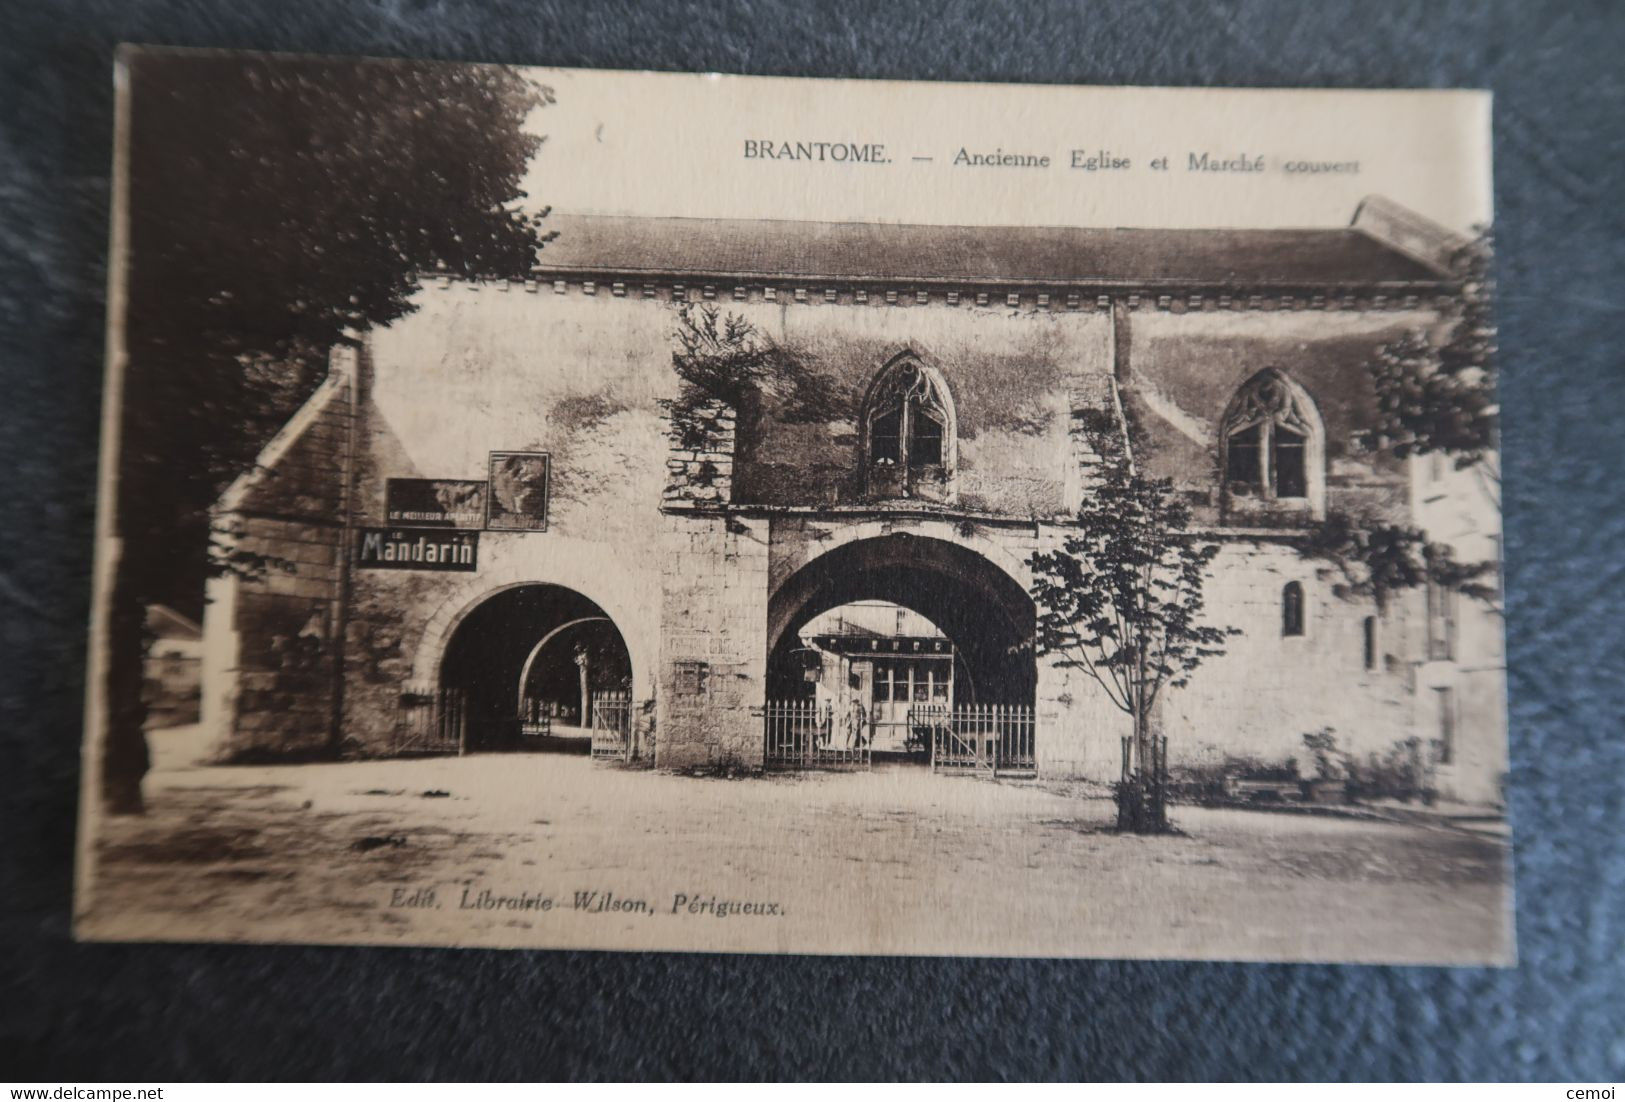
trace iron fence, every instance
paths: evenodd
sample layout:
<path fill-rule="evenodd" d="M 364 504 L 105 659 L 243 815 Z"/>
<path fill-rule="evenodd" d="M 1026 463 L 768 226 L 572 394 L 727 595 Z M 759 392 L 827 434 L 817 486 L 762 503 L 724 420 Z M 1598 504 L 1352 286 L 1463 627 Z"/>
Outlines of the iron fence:
<path fill-rule="evenodd" d="M 830 705 L 820 706 L 814 701 L 770 701 L 764 706 L 765 764 L 768 768 L 839 769 L 868 769 L 872 763 L 871 740 L 866 712 L 860 704 L 839 713 Z"/>
<path fill-rule="evenodd" d="M 549 709 L 549 702 L 537 698 L 527 697 L 522 700 L 519 718 L 519 729 L 521 740 L 532 739 L 544 739 L 552 735 L 552 716 Z"/>
<path fill-rule="evenodd" d="M 948 772 L 982 771 L 992 775 L 1036 773 L 1034 708 L 1026 705 L 968 704 L 949 708 L 942 705 L 917 707 L 910 711 L 910 725 L 929 733 L 933 771 Z"/>
<path fill-rule="evenodd" d="M 634 759 L 635 749 L 631 735 L 632 704 L 630 691 L 603 691 L 593 693 L 591 699 L 591 757 L 596 761 L 611 761 L 628 762 Z"/>
<path fill-rule="evenodd" d="M 444 688 L 429 692 L 407 692 L 400 696 L 393 750 L 396 754 L 461 754 L 466 749 L 469 720 L 464 693 L 458 689 Z"/>

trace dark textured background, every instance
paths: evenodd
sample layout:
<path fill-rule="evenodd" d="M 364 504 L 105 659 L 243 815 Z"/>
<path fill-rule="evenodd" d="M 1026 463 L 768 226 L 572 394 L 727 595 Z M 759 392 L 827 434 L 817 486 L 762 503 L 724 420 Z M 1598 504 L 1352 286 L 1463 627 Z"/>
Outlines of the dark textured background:
<path fill-rule="evenodd" d="M 0 13 L 0 735 L 0 1078 L 401 1077 L 1431 1077 L 1596 1079 L 1625 1077 L 1625 666 L 1619 594 L 1625 497 L 1625 276 L 1625 7 L 1615 3 L 1145 2 L 1115 6 L 895 0 L 610 3 L 426 0 L 2 0 Z M 73 945 L 68 917 L 100 383 L 113 45 L 119 41 L 591 66 L 854 77 L 1176 85 L 1479 86 L 1495 90 L 1515 832 L 1521 967 L 1511 971 L 964 960 L 762 958 L 616 954 Z"/>

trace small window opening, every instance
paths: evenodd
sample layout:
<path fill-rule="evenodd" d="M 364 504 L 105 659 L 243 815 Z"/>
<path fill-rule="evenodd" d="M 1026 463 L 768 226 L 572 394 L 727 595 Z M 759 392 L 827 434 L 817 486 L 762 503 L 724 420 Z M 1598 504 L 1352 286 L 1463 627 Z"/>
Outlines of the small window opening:
<path fill-rule="evenodd" d="M 1257 494 L 1264 490 L 1260 448 L 1261 426 L 1255 426 L 1231 435 L 1228 445 L 1228 476 L 1233 491 L 1246 494 Z"/>
<path fill-rule="evenodd" d="M 900 427 L 902 414 L 900 410 L 894 410 L 874 418 L 871 427 L 871 457 L 874 462 L 894 465 L 899 461 L 901 436 Z"/>
<path fill-rule="evenodd" d="M 1236 392 L 1221 422 L 1220 445 L 1224 489 L 1229 496 L 1239 499 L 1254 499 L 1260 504 L 1278 501 L 1309 506 L 1318 513 L 1323 492 L 1323 428 L 1310 396 L 1280 370 L 1269 368 L 1259 372 Z"/>
<path fill-rule="evenodd" d="M 915 411 L 912 421 L 908 463 L 913 467 L 941 465 L 943 458 L 943 425 L 923 409 Z"/>
<path fill-rule="evenodd" d="M 1456 628 L 1455 611 L 1455 591 L 1430 580 L 1425 589 L 1427 612 L 1427 649 L 1429 660 L 1447 661 L 1455 659 Z"/>
<path fill-rule="evenodd" d="M 1276 474 L 1276 496 L 1282 498 L 1302 498 L 1307 496 L 1307 484 L 1305 462 L 1305 437 L 1287 428 L 1276 426 L 1273 433 L 1274 454 L 1272 458 L 1272 465 Z"/>
<path fill-rule="evenodd" d="M 1453 688 L 1447 687 L 1435 688 L 1437 702 L 1438 736 L 1438 764 L 1448 765 L 1453 762 L 1456 730 L 1455 699 Z"/>
<path fill-rule="evenodd" d="M 955 456 L 955 422 L 952 401 L 940 374 L 916 360 L 912 353 L 902 353 L 879 372 L 865 398 L 862 423 L 867 431 L 866 463 L 869 469 L 869 489 L 887 496 L 910 497 L 929 487 L 929 493 L 941 493 L 951 477 Z"/>
<path fill-rule="evenodd" d="M 1282 595 L 1282 636 L 1302 636 L 1304 632 L 1304 596 L 1301 584 L 1295 581 L 1285 584 Z"/>

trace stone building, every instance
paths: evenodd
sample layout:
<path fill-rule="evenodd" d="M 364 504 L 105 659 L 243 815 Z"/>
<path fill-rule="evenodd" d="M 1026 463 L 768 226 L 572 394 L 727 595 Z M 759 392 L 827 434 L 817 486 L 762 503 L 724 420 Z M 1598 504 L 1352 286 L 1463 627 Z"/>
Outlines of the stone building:
<path fill-rule="evenodd" d="M 148 729 L 178 726 L 197 722 L 200 708 L 203 638 L 201 625 L 165 604 L 151 604 L 145 612 L 145 633 L 148 639 L 143 666 L 143 701 L 148 711 L 147 724 Z"/>
<path fill-rule="evenodd" d="M 1420 591 L 1377 605 L 1341 595 L 1337 570 L 1301 552 L 1300 534 L 1332 512 L 1416 523 L 1425 518 L 1408 465 L 1355 445 L 1375 406 L 1365 363 L 1377 346 L 1412 330 L 1438 331 L 1455 295 L 1442 262 L 1449 236 L 1383 200 L 1368 200 L 1346 228 L 1291 230 L 998 228 L 556 216 L 534 280 L 518 283 L 428 279 L 410 316 L 334 352 L 328 379 L 219 504 L 244 546 L 277 561 L 263 577 L 211 582 L 204 715 L 224 760 L 510 747 L 523 710 L 571 708 L 578 727 L 619 726 L 663 768 L 763 765 L 763 707 L 801 677 L 792 652 L 812 619 L 850 602 L 884 600 L 922 614 L 950 640 L 981 700 L 1030 715 L 1039 774 L 1112 779 L 1128 723 L 1093 682 L 1022 650 L 1034 627 L 1029 556 L 1047 547 L 1090 486 L 1091 453 L 1078 424 L 1093 415 L 1134 423 L 1143 467 L 1173 479 L 1223 548 L 1208 592 L 1210 617 L 1244 632 L 1185 689 L 1166 695 L 1158 718 L 1175 761 L 1303 757 L 1303 734 L 1332 728 L 1345 749 L 1370 754 L 1436 731 L 1438 699 L 1426 697 L 1430 615 Z M 682 303 L 742 318 L 781 349 L 793 370 L 775 385 L 683 408 L 686 427 L 674 428 L 674 336 Z M 1454 694 L 1492 703 L 1452 717 L 1458 793 L 1487 799 L 1504 766 L 1498 673 Z M 1499 529 L 1492 509 L 1474 530 L 1487 538 Z"/>
<path fill-rule="evenodd" d="M 770 685 L 769 696 L 782 700 L 807 699 L 841 731 L 852 731 L 875 752 L 919 758 L 931 752 L 922 734 L 930 720 L 976 701 L 976 687 L 951 641 L 929 619 L 890 603 L 870 600 L 844 605 L 814 618 L 802 629 L 797 650 L 803 661 L 782 663 L 793 671 L 799 665 L 804 682 Z M 923 722 L 921 712 L 932 713 Z"/>

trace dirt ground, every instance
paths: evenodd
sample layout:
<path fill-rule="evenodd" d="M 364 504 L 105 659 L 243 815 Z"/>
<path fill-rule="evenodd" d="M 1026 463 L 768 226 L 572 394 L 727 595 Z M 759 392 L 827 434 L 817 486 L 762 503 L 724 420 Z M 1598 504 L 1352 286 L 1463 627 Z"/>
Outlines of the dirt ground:
<path fill-rule="evenodd" d="M 1512 953 L 1508 851 L 1503 839 L 1437 826 L 1182 806 L 1173 817 L 1182 834 L 1147 839 L 1111 832 L 1112 803 L 1037 783 L 934 776 L 920 767 L 731 780 L 694 778 L 596 765 L 583 757 L 543 754 L 287 766 L 190 768 L 160 744 L 144 816 L 104 820 L 78 918 L 80 936 L 110 939 L 276 941 L 659 949 L 1472 963 L 1506 962 Z"/>

